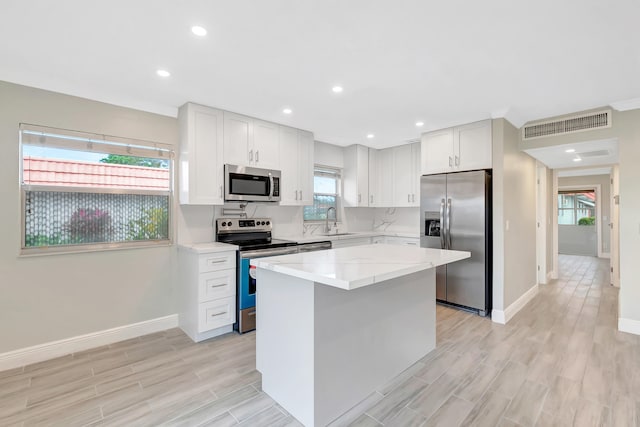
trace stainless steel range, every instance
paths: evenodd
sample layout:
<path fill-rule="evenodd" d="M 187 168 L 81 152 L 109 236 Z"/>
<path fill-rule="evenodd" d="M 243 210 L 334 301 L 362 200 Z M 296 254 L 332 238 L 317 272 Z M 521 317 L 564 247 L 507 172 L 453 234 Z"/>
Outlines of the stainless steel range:
<path fill-rule="evenodd" d="M 256 258 L 297 253 L 298 247 L 297 242 L 272 239 L 272 221 L 268 218 L 221 218 L 216 220 L 216 233 L 217 241 L 236 245 L 240 248 L 237 254 L 237 276 L 236 280 L 237 286 L 237 314 L 234 329 L 241 333 L 247 332 L 256 329 L 256 309 L 255 305 L 256 281 L 255 268 L 250 266 L 250 260 Z"/>

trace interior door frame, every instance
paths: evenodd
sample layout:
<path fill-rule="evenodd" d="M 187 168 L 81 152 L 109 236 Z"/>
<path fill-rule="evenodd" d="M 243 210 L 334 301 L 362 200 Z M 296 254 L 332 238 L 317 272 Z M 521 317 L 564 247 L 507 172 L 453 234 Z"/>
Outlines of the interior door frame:
<path fill-rule="evenodd" d="M 559 191 L 588 190 L 594 190 L 596 195 L 596 220 L 597 252 L 597 258 L 607 258 L 603 256 L 602 245 L 602 222 L 601 195 L 602 193 L 600 184 L 583 184 L 585 185 L 571 186 L 557 186 L 557 191 L 555 191 L 555 206 L 556 208 L 554 213 L 555 221 L 555 237 L 557 236 L 558 228 L 558 222 L 557 217 L 558 213 L 557 202 Z M 558 252 L 557 239 L 556 237 L 555 255 L 557 257 Z"/>
<path fill-rule="evenodd" d="M 618 165 L 613 165 L 610 177 L 611 177 L 610 206 L 610 245 L 609 249 L 610 253 L 610 262 L 611 284 L 616 287 L 620 288 L 620 277 L 619 256 L 620 252 L 619 247 L 619 195 L 619 172 Z"/>
<path fill-rule="evenodd" d="M 547 270 L 547 247 L 546 243 L 547 239 L 547 167 L 543 164 L 537 161 L 536 174 L 536 183 L 537 187 L 536 196 L 536 215 L 537 227 L 536 231 L 537 265 L 538 270 L 537 273 L 539 284 L 546 284 L 548 279 Z"/>

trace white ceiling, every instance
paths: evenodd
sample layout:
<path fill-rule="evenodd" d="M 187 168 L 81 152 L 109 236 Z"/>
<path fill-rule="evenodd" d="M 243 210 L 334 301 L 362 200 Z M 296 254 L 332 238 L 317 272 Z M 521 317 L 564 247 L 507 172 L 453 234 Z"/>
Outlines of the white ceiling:
<path fill-rule="evenodd" d="M 605 175 L 610 175 L 612 171 L 612 167 L 599 167 L 597 168 L 582 168 L 564 169 L 558 171 L 558 177 L 571 177 L 582 176 Z"/>
<path fill-rule="evenodd" d="M 617 164 L 619 160 L 618 143 L 616 139 L 590 141 L 523 150 L 528 154 L 552 169 L 573 168 L 578 167 L 582 168 Z M 581 158 L 578 162 L 573 160 L 577 158 Z M 571 152 L 567 152 L 567 150 L 575 150 Z"/>
<path fill-rule="evenodd" d="M 419 132 L 502 115 L 519 127 L 526 121 L 597 107 L 640 97 L 640 52 L 638 48 L 640 4 L 637 0 L 602 1 L 588 0 L 382 1 L 362 0 L 176 1 L 164 0 L 108 1 L 64 0 L 2 0 L 0 23 L 0 79 L 170 115 L 184 102 L 193 101 L 314 131 L 317 140 L 342 145 L 361 143 L 375 147 L 391 146 L 419 136 Z M 205 26 L 210 33 L 202 40 L 190 33 L 191 25 Z M 157 68 L 165 68 L 173 74 L 167 80 L 154 75 Z M 335 83 L 345 87 L 339 96 L 330 90 Z M 285 106 L 294 110 L 289 117 L 281 113 Z M 418 120 L 425 122 L 421 131 L 413 125 Z M 367 132 L 377 135 L 373 140 L 366 139 Z"/>

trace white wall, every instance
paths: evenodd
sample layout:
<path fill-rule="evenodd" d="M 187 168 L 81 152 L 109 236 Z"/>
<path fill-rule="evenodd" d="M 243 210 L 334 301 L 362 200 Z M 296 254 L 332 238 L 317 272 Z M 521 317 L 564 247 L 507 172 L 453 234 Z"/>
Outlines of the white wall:
<path fill-rule="evenodd" d="M 314 163 L 316 164 L 338 168 L 344 168 L 344 152 L 343 147 L 317 141 L 315 141 L 314 148 Z"/>
<path fill-rule="evenodd" d="M 21 122 L 67 129 L 134 138 L 176 145 L 178 136 L 176 119 L 27 87 L 0 82 L 0 142 L 3 154 L 0 158 L 0 195 L 5 206 L 0 211 L 0 335 L 0 353 L 57 340 L 161 317 L 175 313 L 172 294 L 172 286 L 175 258 L 175 247 L 166 247 L 27 257 L 18 257 L 20 244 L 19 159 L 18 128 Z"/>
<path fill-rule="evenodd" d="M 536 264 L 536 160 L 518 149 L 519 131 L 505 119 L 495 119 L 493 123 L 493 273 L 493 309 L 503 311 L 537 284 Z"/>

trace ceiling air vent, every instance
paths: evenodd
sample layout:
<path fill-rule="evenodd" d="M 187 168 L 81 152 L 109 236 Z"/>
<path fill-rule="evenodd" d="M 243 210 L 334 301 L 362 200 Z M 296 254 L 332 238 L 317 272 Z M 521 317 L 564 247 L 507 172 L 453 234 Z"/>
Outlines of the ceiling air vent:
<path fill-rule="evenodd" d="M 537 123 L 523 127 L 523 139 L 527 140 L 578 132 L 597 129 L 607 128 L 611 127 L 611 109 L 583 115 L 570 117 L 560 120 Z"/>

